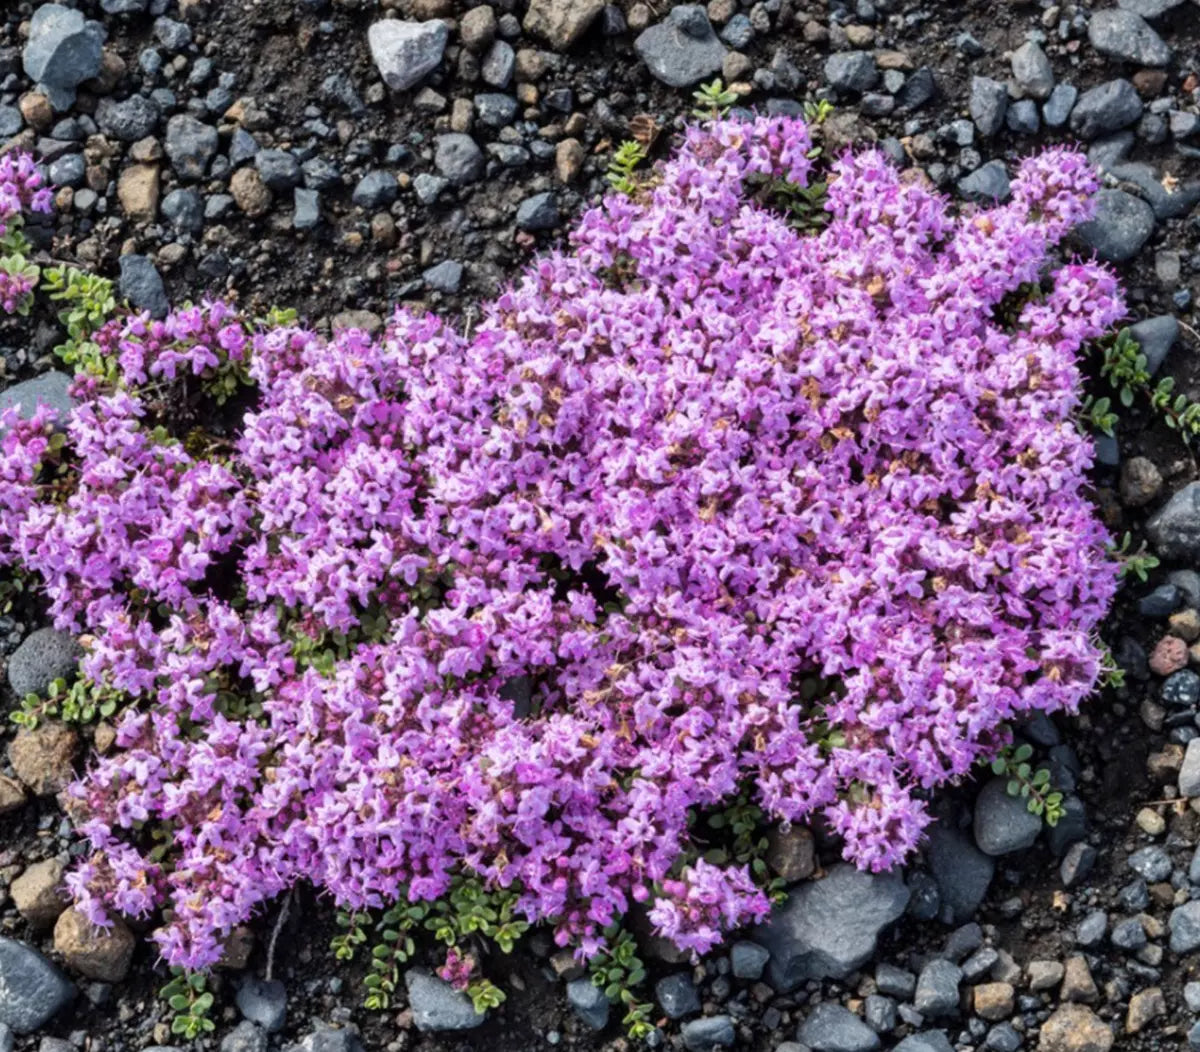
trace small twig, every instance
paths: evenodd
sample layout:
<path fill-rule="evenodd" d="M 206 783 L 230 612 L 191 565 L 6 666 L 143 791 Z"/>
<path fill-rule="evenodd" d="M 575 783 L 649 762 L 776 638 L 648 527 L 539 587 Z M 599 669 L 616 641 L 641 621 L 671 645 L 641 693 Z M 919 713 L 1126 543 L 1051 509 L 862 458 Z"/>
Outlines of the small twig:
<path fill-rule="evenodd" d="M 284 922 L 288 914 L 294 891 L 294 887 L 288 890 L 288 894 L 283 903 L 274 925 L 271 937 L 269 942 L 265 972 L 265 981 L 270 982 L 272 977 L 276 944 Z"/>

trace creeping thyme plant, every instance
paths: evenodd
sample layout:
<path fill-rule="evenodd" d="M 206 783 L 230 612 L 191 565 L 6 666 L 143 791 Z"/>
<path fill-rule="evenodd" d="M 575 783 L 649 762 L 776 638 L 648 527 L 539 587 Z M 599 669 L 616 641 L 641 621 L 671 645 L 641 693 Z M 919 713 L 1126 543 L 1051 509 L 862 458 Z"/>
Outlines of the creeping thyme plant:
<path fill-rule="evenodd" d="M 878 151 L 829 161 L 823 227 L 798 226 L 777 206 L 781 190 L 810 184 L 812 142 L 802 120 L 762 116 L 689 128 L 677 153 L 583 215 L 567 247 L 537 259 L 466 336 L 439 318 L 399 309 L 378 338 L 352 329 L 326 338 L 281 318 L 251 322 L 220 302 L 181 308 L 160 322 L 134 314 L 92 336 L 113 368 L 80 372 L 69 421 L 46 408 L 3 416 L 0 558 L 38 583 L 58 627 L 86 634 L 82 678 L 114 702 L 115 747 L 93 760 L 69 793 L 77 827 L 91 847 L 68 878 L 77 903 L 99 925 L 120 914 L 147 919 L 166 962 L 190 971 L 213 965 L 228 931 L 299 882 L 310 882 L 344 910 L 338 954 L 372 953 L 372 989 L 385 1004 L 418 928 L 446 945 L 445 975 L 487 1005 L 498 998 L 479 982 L 477 936 L 511 943 L 527 923 L 544 922 L 615 990 L 641 967 L 613 927 L 633 908 L 682 949 L 704 953 L 732 928 L 765 916 L 770 896 L 748 814 L 785 824 L 825 819 L 857 866 L 878 872 L 905 858 L 927 826 L 926 792 L 993 758 L 1022 714 L 1075 709 L 1102 670 L 1094 632 L 1117 586 L 1117 568 L 1085 493 L 1093 446 L 1073 423 L 1080 406 L 1077 354 L 1125 313 L 1115 277 L 1096 263 L 1055 263 L 1054 248 L 1089 213 L 1096 180 L 1079 153 L 1056 148 L 1022 164 L 1009 204 L 957 214 L 927 185 L 901 178 Z M 180 423 L 236 387 L 233 432 L 200 440 Z M 714 853 L 708 817 L 731 807 L 733 843 Z"/>

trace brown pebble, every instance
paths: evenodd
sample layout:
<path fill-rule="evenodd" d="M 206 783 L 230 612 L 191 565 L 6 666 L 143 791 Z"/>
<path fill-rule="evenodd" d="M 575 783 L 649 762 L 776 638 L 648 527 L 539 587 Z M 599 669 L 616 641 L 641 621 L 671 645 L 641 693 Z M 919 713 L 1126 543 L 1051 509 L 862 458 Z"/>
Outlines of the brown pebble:
<path fill-rule="evenodd" d="M 1152 652 L 1149 659 L 1149 666 L 1151 671 L 1160 676 L 1167 676 L 1185 667 L 1188 662 L 1188 648 L 1184 640 L 1176 636 L 1168 635 L 1159 640 Z"/>
<path fill-rule="evenodd" d="M 1014 989 L 1010 984 L 1002 982 L 993 982 L 974 986 L 973 997 L 974 1010 L 977 1015 L 986 1020 L 996 1022 L 1007 1018 L 1012 1014 L 1014 1006 Z"/>
<path fill-rule="evenodd" d="M 1136 1034 L 1157 1018 L 1166 1014 L 1166 1002 L 1160 987 L 1151 987 L 1134 994 L 1130 999 L 1125 1026 L 1127 1034 Z"/>
<path fill-rule="evenodd" d="M 1147 70 L 1139 71 L 1132 76 L 1132 82 L 1139 95 L 1147 99 L 1153 99 L 1161 94 L 1167 81 L 1167 73 L 1162 70 Z"/>
<path fill-rule="evenodd" d="M 272 197 L 270 189 L 265 185 L 256 169 L 251 167 L 243 167 L 236 171 L 230 181 L 231 194 L 240 209 L 248 216 L 252 218 L 264 215 L 270 208 Z"/>
<path fill-rule="evenodd" d="M 1091 973 L 1085 957 L 1077 954 L 1068 958 L 1065 965 L 1064 976 L 1060 992 L 1060 999 L 1065 1002 L 1080 1003 L 1092 1003 L 1098 999 L 1099 992 Z"/>
<path fill-rule="evenodd" d="M 1038 1046 L 1039 1052 L 1108 1052 L 1113 1047 L 1114 1037 L 1111 1027 L 1105 1023 L 1090 1009 L 1078 1004 L 1066 1004 L 1059 1007 L 1041 1026 Z"/>
<path fill-rule="evenodd" d="M 583 146 L 577 139 L 569 138 L 561 140 L 557 145 L 555 151 L 555 164 L 556 174 L 560 182 L 567 184 L 573 182 L 580 172 L 585 159 L 585 152 Z"/>
<path fill-rule="evenodd" d="M 42 132 L 48 130 L 54 119 L 54 112 L 47 97 L 39 92 L 30 92 L 21 97 L 18 104 L 20 110 L 26 122 L 37 131 Z"/>

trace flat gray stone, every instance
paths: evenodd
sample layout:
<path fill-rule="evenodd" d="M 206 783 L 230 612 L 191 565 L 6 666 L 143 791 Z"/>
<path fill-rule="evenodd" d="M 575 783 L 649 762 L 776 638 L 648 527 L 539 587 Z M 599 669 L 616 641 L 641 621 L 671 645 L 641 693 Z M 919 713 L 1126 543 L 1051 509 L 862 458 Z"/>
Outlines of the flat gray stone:
<path fill-rule="evenodd" d="M 1161 366 L 1178 337 L 1179 327 L 1177 319 L 1171 315 L 1161 315 L 1139 321 L 1130 327 L 1130 334 L 1138 344 L 1147 361 L 1147 370 L 1153 377 Z"/>
<path fill-rule="evenodd" d="M 681 1034 L 688 1052 L 709 1052 L 713 1049 L 733 1046 L 736 1041 L 736 1032 L 731 1019 L 728 1015 L 719 1015 L 688 1021 L 681 1026 Z"/>
<path fill-rule="evenodd" d="M 872 89 L 878 81 L 879 75 L 875 59 L 869 51 L 846 51 L 832 53 L 826 61 L 824 69 L 825 76 L 831 87 L 842 94 L 861 94 Z"/>
<path fill-rule="evenodd" d="M 1015 82 L 1024 95 L 1039 101 L 1047 99 L 1053 90 L 1055 79 L 1050 61 L 1040 46 L 1034 41 L 1030 40 L 1023 44 L 1012 53 L 1011 66 Z"/>
<path fill-rule="evenodd" d="M 826 1002 L 817 1006 L 807 1017 L 801 1025 L 798 1032 L 799 1040 L 816 1052 L 874 1052 L 881 1047 L 880 1037 L 865 1022 L 840 1004 Z"/>
<path fill-rule="evenodd" d="M 28 1034 L 38 1029 L 64 1009 L 72 1001 L 76 989 L 57 968 L 37 951 L 21 942 L 0 936 L 0 1022 L 18 1034 Z"/>
<path fill-rule="evenodd" d="M 368 43 L 373 61 L 386 85 L 394 91 L 405 91 L 416 85 L 437 67 L 442 59 L 448 39 L 448 30 L 444 22 L 437 19 L 421 22 L 388 19 L 373 23 L 368 30 Z"/>
<path fill-rule="evenodd" d="M 101 99 L 96 110 L 96 123 L 105 134 L 122 142 L 133 143 L 153 133 L 160 118 L 160 109 L 153 100 L 143 95 L 134 95 L 123 101 L 115 101 L 108 97 Z"/>
<path fill-rule="evenodd" d="M 1173 495 L 1167 503 L 1147 523 L 1146 530 L 1156 552 L 1165 559 L 1192 562 L 1200 560 L 1200 482 L 1192 482 Z"/>
<path fill-rule="evenodd" d="M 957 185 L 960 194 L 967 199 L 987 204 L 1005 201 L 1010 195 L 1010 182 L 1006 167 L 1001 160 L 991 160 L 960 180 Z"/>
<path fill-rule="evenodd" d="M 743 940 L 733 944 L 730 953 L 731 969 L 735 978 L 750 981 L 756 981 L 760 979 L 770 958 L 769 952 L 763 947 L 754 942 Z"/>
<path fill-rule="evenodd" d="M 1182 796 L 1189 798 L 1200 797 L 1200 738 L 1193 738 L 1188 744 L 1178 779 L 1179 790 Z M 1200 851 L 1196 854 L 1200 857 Z"/>
<path fill-rule="evenodd" d="M 58 421 L 61 426 L 76 404 L 67 392 L 72 379 L 67 373 L 51 370 L 0 391 L 0 413 L 19 404 L 21 419 L 30 419 L 37 405 L 45 405 L 58 411 Z"/>
<path fill-rule="evenodd" d="M 183 179 L 194 181 L 204 178 L 211 161 L 216 154 L 219 146 L 219 135 L 217 129 L 187 114 L 177 114 L 168 121 L 164 148 L 175 172 Z"/>
<path fill-rule="evenodd" d="M 460 262 L 453 260 L 446 260 L 424 271 L 422 275 L 424 282 L 430 289 L 447 294 L 455 294 L 460 290 L 464 269 Z"/>
<path fill-rule="evenodd" d="M 689 973 L 677 973 L 665 977 L 658 981 L 655 987 L 656 998 L 664 1013 L 671 1019 L 678 1019 L 701 1012 L 701 1004 L 697 991 Z"/>
<path fill-rule="evenodd" d="M 244 1019 L 259 1025 L 268 1033 L 275 1033 L 282 1029 L 286 1021 L 287 1007 L 286 987 L 277 980 L 263 980 L 251 974 L 240 984 L 236 996 L 236 1004 Z"/>
<path fill-rule="evenodd" d="M 44 3 L 37 7 L 30 22 L 29 35 L 22 55 L 25 74 L 44 91 L 54 109 L 61 111 L 68 109 L 75 101 L 76 87 L 99 74 L 106 33 L 101 23 L 87 20 L 81 12 L 56 3 Z"/>
<path fill-rule="evenodd" d="M 944 1031 L 935 1030 L 920 1032 L 907 1037 L 894 1048 L 893 1052 L 954 1052 L 954 1048 Z"/>
<path fill-rule="evenodd" d="M 1096 50 L 1105 55 L 1141 66 L 1155 67 L 1167 65 L 1171 59 L 1171 50 L 1153 28 L 1149 26 L 1143 18 L 1129 10 L 1108 8 L 1094 12 L 1091 16 L 1088 28 L 1089 41 Z"/>
<path fill-rule="evenodd" d="M 405 974 L 405 981 L 414 1023 L 418 1029 L 424 1032 L 439 1031 L 455 1031 L 475 1028 L 484 1022 L 486 1015 L 477 1013 L 467 995 L 455 989 L 443 980 L 416 969 L 409 969 Z"/>
<path fill-rule="evenodd" d="M 1067 122 L 1078 97 L 1078 91 L 1072 84 L 1058 83 L 1054 88 L 1049 97 L 1044 103 L 1042 109 L 1042 117 L 1047 127 L 1056 128 L 1064 126 Z"/>
<path fill-rule="evenodd" d="M 1178 954 L 1190 953 L 1200 947 L 1200 901 L 1192 901 L 1173 909 L 1168 921 L 1168 928 L 1170 935 L 1169 945 L 1172 952 Z"/>
<path fill-rule="evenodd" d="M 957 829 L 942 823 L 935 823 L 929 827 L 925 855 L 931 874 L 939 889 L 944 920 L 952 924 L 964 923 L 974 916 L 986 894 L 994 875 L 995 863 L 992 858 L 979 850 L 975 843 Z"/>
<path fill-rule="evenodd" d="M 485 164 L 483 154 L 478 145 L 470 136 L 464 133 L 447 133 L 436 137 L 434 164 L 440 174 L 455 185 L 463 185 L 478 180 L 484 173 Z"/>
<path fill-rule="evenodd" d="M 1137 255 L 1153 233 L 1155 226 L 1154 210 L 1147 202 L 1124 191 L 1106 188 L 1098 191 L 1095 217 L 1076 228 L 1075 235 L 1102 260 L 1115 263 L 1127 262 Z"/>
<path fill-rule="evenodd" d="M 635 40 L 635 50 L 654 78 L 672 87 L 678 88 L 690 86 L 720 71 L 727 50 L 715 33 L 704 8 L 698 5 L 680 5 L 673 8 L 661 22 L 644 30 Z"/>
<path fill-rule="evenodd" d="M 959 985 L 962 980 L 962 970 L 948 960 L 936 959 L 927 964 L 919 973 L 914 999 L 914 1006 L 925 1018 L 934 1018 L 957 1013 L 959 1006 Z"/>
<path fill-rule="evenodd" d="M 1188 0 L 1118 0 L 1118 6 L 1123 10 L 1129 11 L 1149 21 L 1158 18 L 1180 6 Z"/>
<path fill-rule="evenodd" d="M 1111 166 L 1109 170 L 1113 176 L 1136 188 L 1139 195 L 1150 204 L 1157 220 L 1183 218 L 1190 214 L 1200 201 L 1200 182 L 1192 181 L 1176 184 L 1170 191 L 1164 186 L 1162 180 L 1151 165 L 1140 162 L 1125 162 Z"/>
<path fill-rule="evenodd" d="M 1139 120 L 1143 111 L 1143 102 L 1131 82 L 1121 77 L 1097 86 L 1085 92 L 1077 101 L 1071 112 L 1070 121 L 1071 130 L 1084 139 L 1090 139 L 1125 128 Z"/>
<path fill-rule="evenodd" d="M 567 996 L 568 1002 L 579 1018 L 592 1029 L 601 1030 L 608 1024 L 610 1008 L 609 1001 L 600 988 L 589 978 L 580 978 L 567 983 Z"/>
<path fill-rule="evenodd" d="M 974 833 L 977 846 L 986 854 L 994 857 L 1031 847 L 1043 827 L 1040 816 L 1029 813 L 1025 799 L 1007 794 L 1005 778 L 994 778 L 985 785 L 976 802 L 974 814 Z"/>
<path fill-rule="evenodd" d="M 788 992 L 807 979 L 843 978 L 866 962 L 874 952 L 880 933 L 902 915 L 910 897 L 899 872 L 869 875 L 847 864 L 838 864 L 821 880 L 801 884 L 773 912 L 767 923 L 754 930 L 753 939 L 769 951 L 772 958 L 767 970 L 769 981 L 778 991 Z"/>
<path fill-rule="evenodd" d="M 161 276 L 150 258 L 144 255 L 130 254 L 121 257 L 118 291 L 136 310 L 149 312 L 152 317 L 162 319 L 169 311 L 170 306 Z"/>
<path fill-rule="evenodd" d="M 525 199 L 518 207 L 516 214 L 516 225 L 520 230 L 534 232 L 552 229 L 559 223 L 560 217 L 556 197 L 552 191 L 546 191 Z"/>
<path fill-rule="evenodd" d="M 999 131 L 1004 125 L 1009 98 L 1007 88 L 1003 83 L 984 76 L 973 76 L 971 82 L 970 93 L 968 106 L 970 115 L 980 135 L 988 137 Z"/>
<path fill-rule="evenodd" d="M 11 656 L 8 663 L 9 684 L 15 696 L 20 700 L 29 694 L 44 695 L 52 682 L 59 678 L 70 679 L 75 674 L 83 649 L 72 635 L 47 627 L 36 630 L 25 639 Z"/>

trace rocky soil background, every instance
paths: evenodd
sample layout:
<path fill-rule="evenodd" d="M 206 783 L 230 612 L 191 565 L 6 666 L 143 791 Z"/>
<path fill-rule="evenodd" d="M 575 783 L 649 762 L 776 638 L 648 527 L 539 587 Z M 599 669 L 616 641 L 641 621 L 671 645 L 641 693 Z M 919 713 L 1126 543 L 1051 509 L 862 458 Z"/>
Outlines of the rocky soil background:
<path fill-rule="evenodd" d="M 1200 339 L 1193 328 L 1200 259 L 1200 4 L 1184 0 L 1100 0 L 1094 3 L 912 0 L 710 0 L 706 7 L 590 0 L 331 0 L 85 0 L 74 6 L 7 2 L 0 13 L 0 142 L 33 150 L 59 188 L 57 216 L 33 231 L 40 253 L 109 274 L 133 305 L 161 314 L 169 302 L 225 294 L 253 309 L 292 305 L 314 325 L 378 328 L 393 302 L 421 302 L 463 318 L 600 195 L 611 150 L 637 126 L 658 128 L 657 155 L 689 114 L 693 86 L 720 74 L 747 106 L 799 113 L 805 100 L 832 100 L 825 147 L 875 140 L 898 162 L 968 201 L 1005 197 L 1014 159 L 1046 142 L 1081 141 L 1106 177 L 1098 215 L 1078 243 L 1121 268 L 1151 368 L 1200 398 Z M 1129 409 L 1099 451 L 1097 499 L 1114 532 L 1144 533 L 1164 562 L 1147 583 L 1126 588 L 1108 633 L 1128 682 L 1069 720 L 1034 720 L 1020 731 L 1067 793 L 1067 816 L 1051 831 L 987 777 L 939 801 L 941 822 L 906 873 L 869 877 L 837 863 L 836 846 L 801 829 L 772 838 L 770 865 L 793 889 L 770 923 L 696 965 L 653 946 L 651 996 L 663 1022 L 650 1044 L 698 1052 L 727 1047 L 795 1052 L 1200 1050 L 1200 468 L 1192 451 L 1149 414 Z M 486 1018 L 419 966 L 407 974 L 407 996 L 388 1014 L 362 1011 L 361 967 L 333 967 L 331 909 L 304 892 L 235 937 L 215 978 L 217 1031 L 197 1044 L 224 1052 L 579 1048 L 628 1050 L 617 1013 L 542 935 L 486 967 L 510 998 Z M 119 1052 L 172 1043 L 157 990 L 167 979 L 150 950 L 125 928 L 99 938 L 57 895 L 74 847 L 55 795 L 105 737 L 46 723 L 34 733 L 0 732 L 0 1050 Z M 5 709 L 72 667 L 76 647 L 23 608 L 0 620 Z M 0 323 L 0 405 L 39 398 L 66 404 L 65 379 L 48 353 L 59 337 L 50 319 Z"/>

